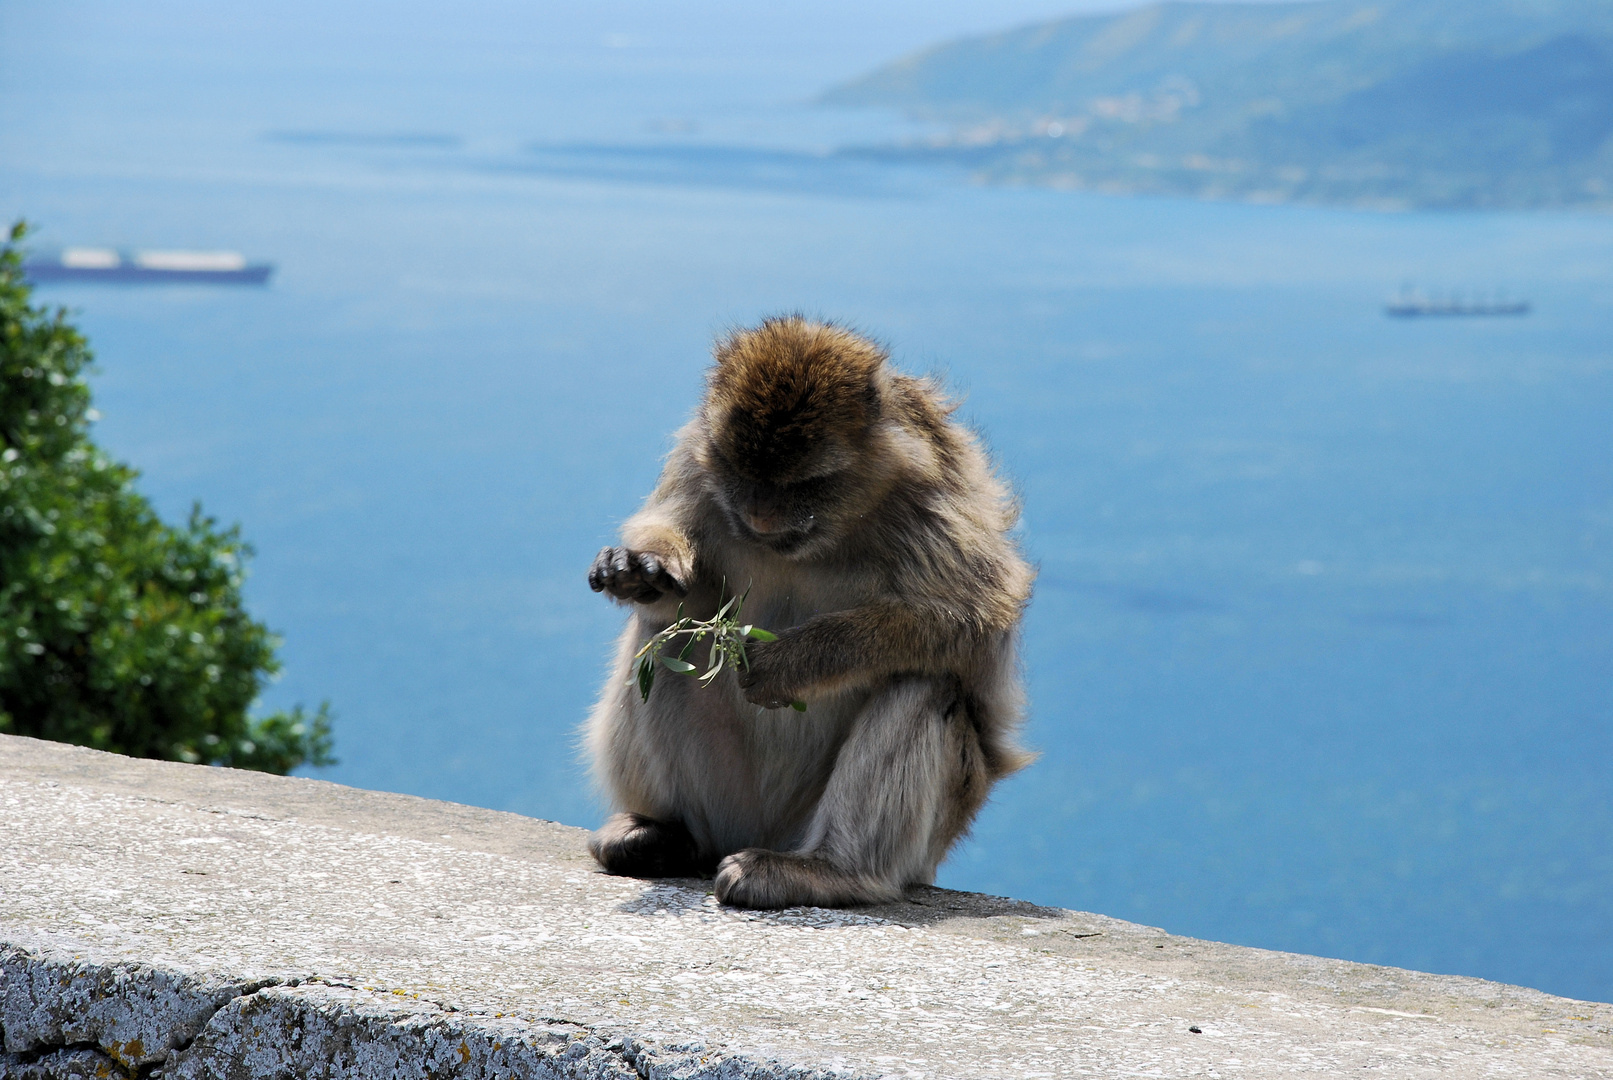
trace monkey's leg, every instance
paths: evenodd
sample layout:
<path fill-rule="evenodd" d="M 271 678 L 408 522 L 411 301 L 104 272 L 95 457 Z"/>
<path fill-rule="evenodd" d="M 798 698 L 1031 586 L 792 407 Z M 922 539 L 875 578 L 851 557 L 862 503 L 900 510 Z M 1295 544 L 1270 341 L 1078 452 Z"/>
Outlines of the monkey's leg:
<path fill-rule="evenodd" d="M 932 881 L 937 866 L 982 805 L 993 778 L 956 680 L 901 676 L 867 703 L 840 752 L 803 844 L 793 853 L 750 848 L 727 857 L 718 867 L 715 892 L 720 901 L 742 907 L 834 906 L 895 900 L 908 884 Z"/>
<path fill-rule="evenodd" d="M 633 877 L 688 877 L 701 876 L 698 860 L 698 849 L 688 829 L 680 822 L 657 821 L 639 814 L 617 813 L 610 818 L 589 838 L 588 849 L 607 873 Z"/>

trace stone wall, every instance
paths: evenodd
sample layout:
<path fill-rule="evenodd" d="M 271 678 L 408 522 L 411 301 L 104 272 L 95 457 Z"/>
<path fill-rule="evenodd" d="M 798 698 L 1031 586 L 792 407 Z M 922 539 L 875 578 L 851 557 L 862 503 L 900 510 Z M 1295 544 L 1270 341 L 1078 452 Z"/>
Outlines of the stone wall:
<path fill-rule="evenodd" d="M 108 1077 L 625 1078 L 1176 1076 L 1613 1077 L 1613 1008 L 1503 985 L 1196 941 L 1109 918 L 940 889 L 913 889 L 901 904 L 845 911 L 742 912 L 717 906 L 706 881 L 639 881 L 599 875 L 583 849 L 583 831 L 518 816 L 304 780 L 124 758 L 0 735 L 0 1078 Z"/>

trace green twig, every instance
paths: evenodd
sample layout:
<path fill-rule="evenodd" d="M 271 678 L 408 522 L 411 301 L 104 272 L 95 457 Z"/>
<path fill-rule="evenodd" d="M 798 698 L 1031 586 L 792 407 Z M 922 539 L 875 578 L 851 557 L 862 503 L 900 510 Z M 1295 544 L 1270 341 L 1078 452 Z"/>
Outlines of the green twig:
<path fill-rule="evenodd" d="M 710 638 L 707 669 L 699 676 L 702 685 L 709 685 L 727 665 L 748 670 L 747 643 L 752 640 L 767 642 L 779 640 L 777 635 L 756 626 L 740 623 L 739 618 L 749 589 L 745 593 L 728 599 L 711 619 L 698 620 L 684 614 L 681 604 L 675 621 L 649 639 L 635 655 L 636 672 L 629 685 L 636 684 L 643 700 L 647 701 L 659 667 L 684 675 L 695 674 L 699 669 L 686 658 L 700 641 Z M 676 655 L 668 655 L 668 648 L 681 637 L 686 639 Z M 805 702 L 795 701 L 791 706 L 798 711 L 806 711 Z"/>

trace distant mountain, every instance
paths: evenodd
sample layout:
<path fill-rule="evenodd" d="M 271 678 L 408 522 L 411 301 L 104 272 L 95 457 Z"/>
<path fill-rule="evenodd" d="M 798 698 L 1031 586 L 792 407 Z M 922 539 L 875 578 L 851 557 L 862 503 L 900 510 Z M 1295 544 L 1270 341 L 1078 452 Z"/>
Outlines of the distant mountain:
<path fill-rule="evenodd" d="M 941 45 L 828 91 L 826 105 L 894 107 L 951 124 L 951 134 L 924 143 L 863 149 L 868 156 L 961 164 L 988 179 L 1118 191 L 1141 191 L 1262 200 L 1297 200 L 1391 206 L 1546 206 L 1613 202 L 1613 0 L 1318 0 L 1292 3 L 1160 3 L 1112 15 L 1079 17 Z"/>

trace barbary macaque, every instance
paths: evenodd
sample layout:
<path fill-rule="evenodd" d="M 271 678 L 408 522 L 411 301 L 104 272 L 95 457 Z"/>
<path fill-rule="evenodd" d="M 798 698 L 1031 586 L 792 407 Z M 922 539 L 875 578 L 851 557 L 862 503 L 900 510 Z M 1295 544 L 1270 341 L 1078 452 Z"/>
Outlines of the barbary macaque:
<path fill-rule="evenodd" d="M 935 382 L 893 371 L 881 346 L 838 326 L 785 316 L 719 340 L 702 404 L 677 439 L 654 493 L 622 528 L 621 545 L 601 550 L 588 575 L 590 585 L 632 608 L 604 694 L 587 721 L 586 742 L 598 780 L 618 811 L 592 837 L 589 848 L 606 872 L 642 877 L 714 875 L 718 900 L 748 908 L 863 904 L 897 899 L 908 884 L 929 883 L 950 847 L 967 830 L 994 783 L 1031 758 L 1014 741 L 1023 706 L 1017 664 L 1017 629 L 1035 577 L 1010 535 L 1019 510 L 973 434 L 950 416 L 954 408 Z M 646 701 L 632 681 L 637 650 L 683 612 L 704 619 L 743 593 L 743 621 L 777 633 L 777 641 L 751 641 L 745 667 L 724 670 L 711 684 L 674 676 L 657 679 Z"/>

